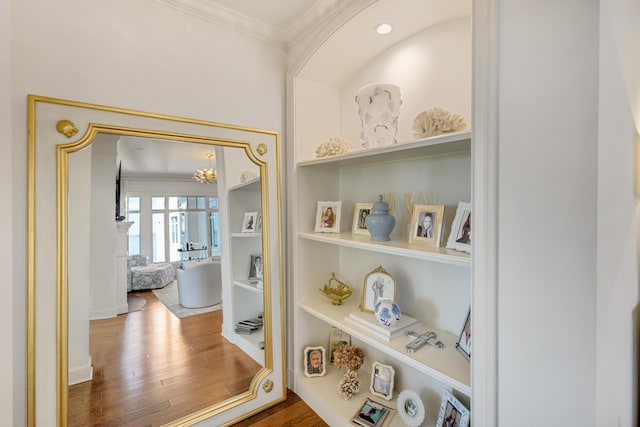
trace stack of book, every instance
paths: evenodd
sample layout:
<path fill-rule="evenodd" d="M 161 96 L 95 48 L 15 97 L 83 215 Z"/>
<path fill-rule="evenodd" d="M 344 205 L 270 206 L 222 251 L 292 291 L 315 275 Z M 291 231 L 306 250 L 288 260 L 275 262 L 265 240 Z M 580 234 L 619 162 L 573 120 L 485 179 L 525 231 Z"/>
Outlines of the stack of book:
<path fill-rule="evenodd" d="M 243 320 L 238 322 L 235 326 L 235 332 L 240 334 L 244 334 L 246 335 L 251 334 L 261 329 L 263 325 L 263 321 L 262 316 L 257 316 L 259 317 Z"/>

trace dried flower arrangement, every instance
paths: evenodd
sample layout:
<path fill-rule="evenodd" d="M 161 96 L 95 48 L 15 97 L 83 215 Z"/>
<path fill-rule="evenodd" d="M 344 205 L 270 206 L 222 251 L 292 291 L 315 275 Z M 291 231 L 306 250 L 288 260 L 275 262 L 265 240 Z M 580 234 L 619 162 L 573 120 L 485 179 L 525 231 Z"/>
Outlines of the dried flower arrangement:
<path fill-rule="evenodd" d="M 315 153 L 317 158 L 340 154 L 347 152 L 351 149 L 352 145 L 349 141 L 343 138 L 339 137 L 330 137 L 328 140 L 319 145 L 316 149 Z"/>
<path fill-rule="evenodd" d="M 414 138 L 423 138 L 440 134 L 464 130 L 467 126 L 463 117 L 457 114 L 449 112 L 441 108 L 436 107 L 429 110 L 424 111 L 417 115 L 413 122 L 412 129 Z"/>
<path fill-rule="evenodd" d="M 348 344 L 346 344 L 337 348 L 334 353 L 334 362 L 337 368 L 347 367 L 347 372 L 338 385 L 338 390 L 345 400 L 349 399 L 360 390 L 360 383 L 357 377 L 357 370 L 361 367 L 364 362 L 365 355 L 363 350 L 357 346 Z"/>

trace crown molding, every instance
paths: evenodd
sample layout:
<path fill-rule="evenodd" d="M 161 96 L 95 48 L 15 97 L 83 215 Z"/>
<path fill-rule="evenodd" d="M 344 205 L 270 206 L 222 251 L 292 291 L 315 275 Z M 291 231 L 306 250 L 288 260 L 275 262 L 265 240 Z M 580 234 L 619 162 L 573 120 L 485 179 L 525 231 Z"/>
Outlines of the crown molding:
<path fill-rule="evenodd" d="M 293 46 L 307 35 L 313 32 L 333 17 L 339 14 L 341 10 L 348 6 L 350 0 L 319 0 L 293 23 L 290 27 L 283 31 L 263 22 L 237 12 L 213 2 L 205 0 L 154 0 L 155 2 L 203 19 L 287 50 Z"/>

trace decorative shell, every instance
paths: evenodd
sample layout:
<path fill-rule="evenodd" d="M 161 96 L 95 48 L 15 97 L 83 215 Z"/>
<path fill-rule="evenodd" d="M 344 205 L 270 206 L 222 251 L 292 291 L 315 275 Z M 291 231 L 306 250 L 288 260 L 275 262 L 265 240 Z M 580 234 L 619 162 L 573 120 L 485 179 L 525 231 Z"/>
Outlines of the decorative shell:
<path fill-rule="evenodd" d="M 417 115 L 413 122 L 412 129 L 414 138 L 423 138 L 436 135 L 464 130 L 467 126 L 463 117 L 457 114 L 449 112 L 441 108 L 435 107 L 428 111 L 424 111 Z"/>
<path fill-rule="evenodd" d="M 332 273 L 331 279 L 319 290 L 330 299 L 333 305 L 342 305 L 342 301 L 347 298 L 353 293 L 353 289 L 336 278 L 335 273 Z M 332 282 L 336 282 L 338 285 L 332 286 Z"/>
<path fill-rule="evenodd" d="M 330 137 L 328 140 L 319 145 L 316 149 L 315 153 L 317 158 L 340 154 L 347 152 L 351 149 L 352 145 L 349 141 L 343 138 L 337 137 Z"/>

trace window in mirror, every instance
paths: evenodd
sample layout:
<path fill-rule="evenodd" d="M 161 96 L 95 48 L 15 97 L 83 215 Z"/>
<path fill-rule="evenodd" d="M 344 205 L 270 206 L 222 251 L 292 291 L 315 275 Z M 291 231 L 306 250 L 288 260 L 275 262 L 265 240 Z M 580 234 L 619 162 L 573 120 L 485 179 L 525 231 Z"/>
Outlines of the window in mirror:
<path fill-rule="evenodd" d="M 134 222 L 128 230 L 128 255 L 140 255 L 140 197 L 127 197 L 127 212 L 126 221 Z"/>
<path fill-rule="evenodd" d="M 129 208 L 127 218 L 134 223 L 129 230 L 129 255 L 151 252 L 152 262 L 171 262 L 194 258 L 202 258 L 210 256 L 220 256 L 220 232 L 218 202 L 218 197 L 190 196 L 131 196 L 127 198 Z M 206 247 L 200 252 L 188 254 L 182 251 L 187 247 L 187 243 L 193 244 L 197 247 Z M 140 212 L 140 205 L 150 205 L 152 209 L 150 213 Z M 150 228 L 152 232 L 150 237 L 144 231 Z"/>

